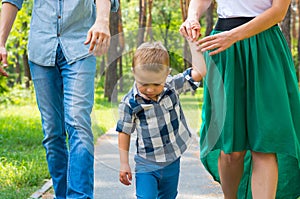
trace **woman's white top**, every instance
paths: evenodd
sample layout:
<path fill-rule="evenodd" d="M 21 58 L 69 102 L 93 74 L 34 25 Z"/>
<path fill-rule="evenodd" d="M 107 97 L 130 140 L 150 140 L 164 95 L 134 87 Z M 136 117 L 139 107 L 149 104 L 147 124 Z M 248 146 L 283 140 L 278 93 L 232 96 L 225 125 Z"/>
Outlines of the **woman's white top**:
<path fill-rule="evenodd" d="M 260 14 L 266 10 L 266 9 L 270 8 L 272 4 L 272 0 L 217 0 L 218 8 L 217 6 L 217 11 L 219 18 L 223 18 L 244 17 L 254 17 Z"/>

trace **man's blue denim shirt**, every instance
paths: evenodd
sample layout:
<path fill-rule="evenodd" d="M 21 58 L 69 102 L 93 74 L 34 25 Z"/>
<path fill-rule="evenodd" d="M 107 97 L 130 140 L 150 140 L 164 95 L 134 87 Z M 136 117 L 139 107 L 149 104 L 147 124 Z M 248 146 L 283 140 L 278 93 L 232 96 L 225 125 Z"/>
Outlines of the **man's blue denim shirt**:
<path fill-rule="evenodd" d="M 66 59 L 69 64 L 86 57 L 90 55 L 88 51 L 89 45 L 84 45 L 84 41 L 86 40 L 87 32 L 94 23 L 96 18 L 96 6 L 93 0 L 34 0 L 28 44 L 28 54 L 29 60 L 39 65 L 46 66 L 55 66 L 56 51 L 58 44 L 61 46 Z M 21 9 L 24 0 L 3 0 L 2 3 L 7 2 L 15 5 L 19 9 Z M 111 0 L 111 11 L 117 11 L 119 5 L 118 0 Z"/>

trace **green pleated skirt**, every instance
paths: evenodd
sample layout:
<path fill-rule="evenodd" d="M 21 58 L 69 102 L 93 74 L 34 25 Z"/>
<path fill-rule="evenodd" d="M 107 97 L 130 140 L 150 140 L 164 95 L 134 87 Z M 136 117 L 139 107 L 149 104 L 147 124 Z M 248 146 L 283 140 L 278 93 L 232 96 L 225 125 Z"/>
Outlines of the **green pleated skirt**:
<path fill-rule="evenodd" d="M 279 173 L 276 199 L 294 199 L 300 196 L 300 95 L 294 66 L 291 54 L 284 37 L 277 25 L 259 34 L 247 39 L 238 42 L 225 51 L 211 57 L 206 54 L 207 68 L 207 75 L 204 81 L 204 101 L 202 113 L 202 124 L 200 136 L 201 161 L 215 180 L 220 182 L 218 171 L 218 158 L 221 150 L 226 153 L 247 150 L 245 158 L 244 174 L 239 187 L 238 199 L 251 199 L 251 173 L 252 163 L 250 151 L 269 153 L 276 153 L 278 161 Z M 212 34 L 219 33 L 214 30 Z"/>

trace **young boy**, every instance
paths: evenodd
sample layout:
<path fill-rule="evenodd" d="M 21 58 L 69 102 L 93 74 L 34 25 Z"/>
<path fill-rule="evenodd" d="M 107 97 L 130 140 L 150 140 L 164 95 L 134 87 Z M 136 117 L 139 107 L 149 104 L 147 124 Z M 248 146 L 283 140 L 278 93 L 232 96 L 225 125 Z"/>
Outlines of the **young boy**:
<path fill-rule="evenodd" d="M 169 75 L 170 73 L 168 52 L 161 43 L 157 42 L 142 44 L 136 51 L 133 59 L 132 70 L 135 80 L 133 87 L 122 100 L 119 106 L 119 111 L 120 117 L 116 129 L 119 134 L 120 172 L 119 177 L 121 182 L 125 185 L 130 185 L 132 178 L 131 169 L 129 165 L 128 154 L 130 143 L 130 136 L 135 130 L 137 134 L 136 144 L 137 148 L 137 153 L 134 158 L 136 163 L 135 173 L 136 181 L 136 194 L 137 198 L 162 199 L 171 199 L 176 198 L 178 185 L 180 162 L 180 157 L 187 148 L 191 137 L 179 100 L 179 94 L 192 88 L 193 90 L 197 89 L 199 82 L 205 74 L 205 63 L 201 53 L 197 52 L 195 46 L 191 47 L 193 59 L 193 67 L 173 77 Z"/>

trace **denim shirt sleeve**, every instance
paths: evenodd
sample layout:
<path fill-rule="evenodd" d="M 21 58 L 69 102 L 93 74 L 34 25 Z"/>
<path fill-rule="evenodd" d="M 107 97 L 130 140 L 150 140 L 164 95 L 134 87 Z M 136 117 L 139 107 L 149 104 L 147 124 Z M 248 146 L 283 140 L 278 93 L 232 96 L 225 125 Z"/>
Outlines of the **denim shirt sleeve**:
<path fill-rule="evenodd" d="M 22 8 L 23 0 L 3 0 L 2 3 L 2 4 L 5 3 L 10 3 L 14 5 L 20 10 Z"/>
<path fill-rule="evenodd" d="M 111 11 L 113 12 L 117 12 L 119 7 L 119 1 L 117 0 L 111 0 Z"/>

